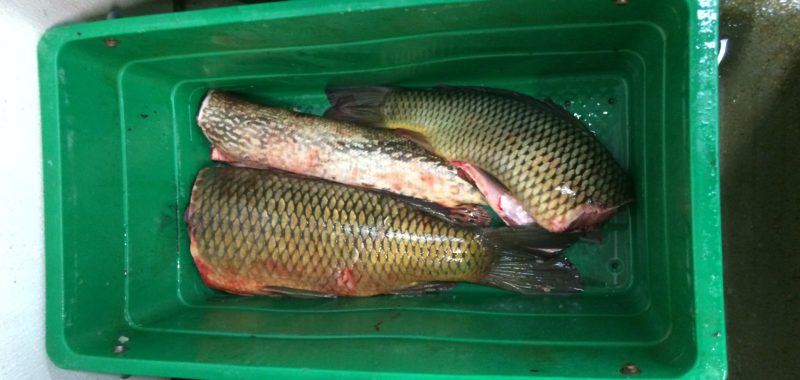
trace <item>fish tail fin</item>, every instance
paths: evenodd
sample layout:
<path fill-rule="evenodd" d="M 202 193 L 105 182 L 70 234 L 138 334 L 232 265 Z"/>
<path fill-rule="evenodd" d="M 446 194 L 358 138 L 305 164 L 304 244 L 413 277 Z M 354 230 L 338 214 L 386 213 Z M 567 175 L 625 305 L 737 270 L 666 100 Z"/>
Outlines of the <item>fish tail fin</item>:
<path fill-rule="evenodd" d="M 334 119 L 354 122 L 360 124 L 380 127 L 384 127 L 384 118 L 380 110 L 388 94 L 395 90 L 389 87 L 370 86 L 366 87 L 329 88 L 325 90 L 331 106 L 325 113 L 325 117 Z"/>
<path fill-rule="evenodd" d="M 579 272 L 566 257 L 559 257 L 548 259 L 543 259 L 527 255 L 499 253 L 491 270 L 480 282 L 484 284 L 524 294 L 557 293 L 574 293 L 583 291 L 583 284 Z"/>
<path fill-rule="evenodd" d="M 495 258 L 490 271 L 480 282 L 484 284 L 525 294 L 552 293 L 571 293 L 583 291 L 583 283 L 577 269 L 566 257 L 560 256 L 561 251 L 580 239 L 580 233 L 556 234 L 537 228 L 498 228 L 484 230 L 484 246 L 494 252 Z"/>

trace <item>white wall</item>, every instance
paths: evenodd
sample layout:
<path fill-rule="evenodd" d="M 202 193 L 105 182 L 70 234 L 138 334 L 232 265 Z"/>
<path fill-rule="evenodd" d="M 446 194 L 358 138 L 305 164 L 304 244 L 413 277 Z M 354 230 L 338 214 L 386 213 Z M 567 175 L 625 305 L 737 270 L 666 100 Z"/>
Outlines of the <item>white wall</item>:
<path fill-rule="evenodd" d="M 107 13 L 113 6 L 126 7 L 142 0 L 50 0 L 3 0 L 0 4 L 0 47 L 4 51 L 0 60 L 0 379 L 120 379 L 119 375 L 95 374 L 63 370 L 55 367 L 47 358 L 44 340 L 44 272 L 42 183 L 39 102 L 36 45 L 43 32 L 53 25 L 78 21 L 86 17 Z"/>

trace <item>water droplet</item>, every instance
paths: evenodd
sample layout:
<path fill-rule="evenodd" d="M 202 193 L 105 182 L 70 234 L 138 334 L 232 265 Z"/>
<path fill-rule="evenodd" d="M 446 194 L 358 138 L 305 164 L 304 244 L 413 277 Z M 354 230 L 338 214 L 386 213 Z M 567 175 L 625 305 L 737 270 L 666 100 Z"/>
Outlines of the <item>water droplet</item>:
<path fill-rule="evenodd" d="M 627 363 L 621 368 L 620 368 L 619 372 L 624 375 L 638 375 L 642 372 L 641 371 L 635 364 L 631 363 Z"/>
<path fill-rule="evenodd" d="M 557 190 L 562 194 L 571 196 L 575 196 L 576 194 L 576 192 L 567 185 L 560 185 L 562 186 L 557 186 L 556 189 Z"/>
<path fill-rule="evenodd" d="M 111 38 L 105 38 L 103 41 L 106 46 L 110 48 L 114 48 L 118 46 L 119 45 L 119 41 L 117 39 Z"/>

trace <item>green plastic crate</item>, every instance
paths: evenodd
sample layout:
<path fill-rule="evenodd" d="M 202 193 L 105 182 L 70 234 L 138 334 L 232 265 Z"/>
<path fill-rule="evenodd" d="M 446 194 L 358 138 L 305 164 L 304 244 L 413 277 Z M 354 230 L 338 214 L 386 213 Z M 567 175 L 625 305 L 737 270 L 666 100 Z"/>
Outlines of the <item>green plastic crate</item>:
<path fill-rule="evenodd" d="M 192 378 L 295 377 L 529 377 L 618 378 L 637 369 L 644 378 L 724 377 L 726 370 L 719 229 L 716 55 L 716 2 L 630 0 L 621 6 L 610 0 L 464 1 L 404 0 L 387 2 L 286 2 L 133 18 L 59 27 L 47 32 L 39 46 L 42 107 L 47 279 L 47 350 L 53 361 L 61 367 L 93 371 Z M 320 114 L 327 105 L 323 89 L 334 84 L 477 85 L 505 88 L 554 100 L 581 117 L 636 179 L 636 201 L 607 224 L 603 243 L 577 246 L 568 253 L 585 276 L 588 288 L 583 294 L 527 296 L 466 284 L 450 292 L 413 297 L 314 299 L 238 298 L 211 291 L 203 285 L 191 259 L 183 216 L 196 170 L 210 164 L 208 143 L 193 120 L 201 97 L 210 87 L 236 91 L 259 101 Z M 114 352 L 120 336 L 129 338 L 122 353 Z"/>

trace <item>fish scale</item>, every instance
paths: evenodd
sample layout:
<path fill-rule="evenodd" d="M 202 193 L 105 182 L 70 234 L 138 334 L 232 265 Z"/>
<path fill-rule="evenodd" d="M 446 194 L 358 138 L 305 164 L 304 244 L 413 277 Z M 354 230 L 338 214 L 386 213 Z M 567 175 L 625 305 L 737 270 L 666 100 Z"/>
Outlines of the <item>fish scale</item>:
<path fill-rule="evenodd" d="M 203 274 L 207 282 L 225 290 L 242 294 L 264 293 L 267 285 L 354 295 L 376 294 L 388 289 L 403 289 L 424 280 L 437 281 L 477 280 L 487 272 L 492 256 L 478 250 L 477 236 L 469 228 L 459 231 L 447 227 L 447 223 L 401 202 L 372 193 L 327 183 L 316 183 L 310 187 L 307 179 L 269 172 L 245 169 L 211 168 L 200 172 L 192 197 L 191 211 L 187 216 L 193 242 L 192 255 L 204 264 L 200 268 L 212 268 Z M 319 191 L 328 191 L 329 205 L 317 205 L 321 207 L 341 206 L 323 220 L 330 229 L 318 228 L 314 221 L 322 221 L 321 208 L 313 208 L 311 202 L 321 199 Z M 360 284 L 354 289 L 342 279 L 342 270 Z M 395 218 L 381 218 L 369 213 L 383 213 L 388 207 L 394 211 Z M 475 260 L 461 260 L 457 252 L 472 250 Z M 417 239 L 421 231 L 442 238 L 433 240 Z M 460 266 L 454 267 L 442 264 L 458 258 Z M 357 259 L 361 251 L 376 252 L 373 256 L 363 255 L 364 260 Z M 389 252 L 378 241 L 392 240 Z M 393 238 L 376 239 L 376 230 L 387 230 L 379 233 Z M 267 201 L 267 194 L 279 198 L 277 202 Z M 416 230 L 408 225 L 410 220 L 420 227 Z M 247 225 L 259 225 L 260 229 L 242 228 Z M 259 271 L 252 268 L 265 268 L 269 271 Z M 278 216 L 267 219 L 264 214 Z M 384 276 L 392 273 L 390 281 Z M 400 259 L 407 259 L 405 266 Z"/>
<path fill-rule="evenodd" d="M 384 131 L 355 124 L 295 113 L 291 111 L 252 103 L 223 92 L 210 91 L 204 99 L 197 116 L 197 122 L 212 145 L 212 159 L 240 166 L 258 168 L 273 168 L 352 185 L 379 189 L 434 202 L 446 207 L 484 204 L 485 200 L 480 192 L 469 182 L 459 177 L 456 169 L 441 158 L 423 149 L 407 139 L 390 131 Z"/>
<path fill-rule="evenodd" d="M 555 231 L 568 228 L 564 221 L 569 219 L 568 213 L 586 205 L 602 210 L 617 208 L 631 199 L 629 178 L 593 134 L 576 120 L 555 110 L 551 105 L 518 96 L 464 88 L 424 90 L 394 89 L 382 91 L 385 98 L 373 102 L 382 118 L 379 122 L 390 128 L 414 129 L 426 137 L 437 153 L 450 160 L 469 162 L 489 172 L 510 190 L 512 194 L 524 204 L 538 224 Z M 350 93 L 358 94 L 358 89 L 350 89 Z"/>

